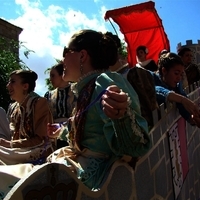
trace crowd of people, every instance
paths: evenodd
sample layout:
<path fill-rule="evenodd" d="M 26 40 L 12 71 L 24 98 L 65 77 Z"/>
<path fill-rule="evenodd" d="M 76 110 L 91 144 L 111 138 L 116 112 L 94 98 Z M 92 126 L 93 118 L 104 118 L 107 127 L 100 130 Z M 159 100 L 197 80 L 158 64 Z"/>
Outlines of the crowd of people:
<path fill-rule="evenodd" d="M 183 74 L 185 73 L 189 84 L 197 82 L 200 78 L 188 75 L 193 69 L 197 70 L 198 66 L 193 67 L 181 57 L 185 55 L 181 50 L 177 54 L 164 50 L 160 52 L 158 62 L 148 58 L 148 48 L 143 45 L 136 48 L 137 62 L 136 66 L 131 66 L 120 57 L 121 40 L 110 32 L 104 34 L 93 30 L 81 30 L 72 35 L 67 47 L 63 51 L 63 60 L 50 69 L 50 80 L 54 89 L 45 93 L 43 98 L 34 92 L 37 78 L 37 74 L 30 70 L 17 70 L 11 73 L 8 81 L 7 88 L 11 98 L 15 102 L 10 105 L 6 114 L 4 109 L 0 107 L 0 175 L 6 179 L 0 179 L 0 194 L 3 198 L 13 185 L 35 167 L 44 163 L 60 162 L 69 167 L 86 186 L 92 190 L 100 188 L 107 173 L 115 161 L 121 159 L 128 163 L 134 168 L 137 160 L 148 152 L 151 147 L 151 141 L 148 133 L 153 124 L 152 111 L 157 109 L 159 105 L 168 101 L 175 102 L 180 113 L 185 120 L 192 125 L 200 127 L 200 112 L 198 106 L 187 97 L 183 87 Z"/>

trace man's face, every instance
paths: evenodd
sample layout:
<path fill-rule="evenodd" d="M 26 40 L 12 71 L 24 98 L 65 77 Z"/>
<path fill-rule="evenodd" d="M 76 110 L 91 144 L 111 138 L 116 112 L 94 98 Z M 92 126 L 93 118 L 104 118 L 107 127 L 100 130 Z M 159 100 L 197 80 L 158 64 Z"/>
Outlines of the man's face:
<path fill-rule="evenodd" d="M 142 62 L 146 60 L 146 52 L 145 54 L 144 50 L 140 50 L 142 49 L 138 50 L 136 53 L 138 54 L 136 56 L 138 61 Z"/>
<path fill-rule="evenodd" d="M 186 51 L 182 57 L 181 58 L 183 62 L 186 66 L 190 64 L 191 62 L 192 64 L 192 57 L 193 59 L 192 51 Z"/>

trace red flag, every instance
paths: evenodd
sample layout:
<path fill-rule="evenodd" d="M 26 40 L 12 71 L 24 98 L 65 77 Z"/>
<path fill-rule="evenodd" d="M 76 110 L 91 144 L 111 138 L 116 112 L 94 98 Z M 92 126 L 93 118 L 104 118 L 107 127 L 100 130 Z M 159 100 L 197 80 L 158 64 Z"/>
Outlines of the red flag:
<path fill-rule="evenodd" d="M 155 3 L 151 1 L 143 3 L 107 11 L 104 18 L 106 20 L 110 18 L 119 25 L 121 31 L 124 35 L 125 40 L 128 45 L 128 61 L 131 66 L 135 66 L 136 62 L 136 48 L 141 45 L 143 45 L 147 47 L 150 53 L 147 55 L 147 59 L 152 59 L 157 62 L 160 51 L 164 49 L 170 50 L 169 41 L 163 27 L 162 22 L 155 8 Z"/>

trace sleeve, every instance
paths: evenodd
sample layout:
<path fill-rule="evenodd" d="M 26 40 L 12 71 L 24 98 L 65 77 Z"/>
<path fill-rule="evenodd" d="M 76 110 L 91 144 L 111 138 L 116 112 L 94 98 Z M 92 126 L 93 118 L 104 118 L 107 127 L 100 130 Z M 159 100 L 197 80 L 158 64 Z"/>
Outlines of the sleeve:
<path fill-rule="evenodd" d="M 161 104 L 166 102 L 167 100 L 168 95 L 172 92 L 174 92 L 170 90 L 161 86 L 155 86 L 156 96 L 157 101 L 160 106 Z"/>
<path fill-rule="evenodd" d="M 129 104 L 127 112 L 123 118 L 115 120 L 112 120 L 105 115 L 100 106 L 98 106 L 99 112 L 102 119 L 104 123 L 103 131 L 106 139 L 109 144 L 111 149 L 115 155 L 120 156 L 129 155 L 127 156 L 135 157 L 142 156 L 150 149 L 151 145 L 150 139 L 148 133 L 148 126 L 146 121 L 141 115 L 139 102 L 138 97 L 135 91 L 126 79 L 125 79 L 119 74 L 113 73 L 108 75 L 104 74 L 97 78 L 95 92 L 98 94 L 104 89 L 111 85 L 116 85 L 129 95 Z"/>
<path fill-rule="evenodd" d="M 156 86 L 156 97 L 159 105 L 166 102 L 167 100 L 168 95 L 173 92 L 175 91 L 172 91 L 161 86 Z M 178 109 L 180 114 L 185 120 L 189 120 L 190 118 L 190 114 L 188 112 L 181 103 L 176 103 L 176 105 Z M 183 96 L 187 97 L 187 96 L 182 87 L 181 84 L 178 84 L 178 87 L 176 91 L 175 92 Z"/>
<path fill-rule="evenodd" d="M 28 139 L 20 140 L 14 140 L 12 143 L 12 147 L 20 147 L 18 148 L 27 147 L 31 147 L 36 146 L 42 143 L 43 141 L 47 136 L 47 123 L 51 123 L 53 122 L 52 117 L 48 104 L 47 100 L 45 98 L 41 97 L 36 100 L 33 117 L 34 135 L 34 137 Z"/>
<path fill-rule="evenodd" d="M 156 98 L 158 105 L 162 105 L 161 104 L 166 102 L 167 100 L 167 98 L 170 93 L 170 92 L 174 92 L 164 87 L 162 82 L 159 77 L 159 75 L 153 72 L 150 72 L 154 80 L 155 86 Z"/>
<path fill-rule="evenodd" d="M 42 138 L 47 136 L 47 123 L 53 123 L 53 121 L 51 113 L 47 100 L 44 98 L 39 98 L 36 103 L 34 111 L 34 129 L 35 135 L 37 135 Z"/>

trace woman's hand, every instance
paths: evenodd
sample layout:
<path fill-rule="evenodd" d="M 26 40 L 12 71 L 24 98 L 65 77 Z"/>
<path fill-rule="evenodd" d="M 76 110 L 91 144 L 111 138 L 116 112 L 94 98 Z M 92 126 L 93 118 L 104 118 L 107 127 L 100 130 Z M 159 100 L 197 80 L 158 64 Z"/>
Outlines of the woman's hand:
<path fill-rule="evenodd" d="M 60 133 L 60 132 L 62 128 L 59 123 L 55 123 L 51 124 L 49 122 L 47 125 L 47 136 L 50 138 L 55 138 L 59 137 Z"/>
<path fill-rule="evenodd" d="M 107 88 L 107 92 L 102 96 L 102 103 L 103 109 L 105 113 L 109 118 L 113 119 L 117 119 L 123 117 L 127 109 L 128 105 L 128 95 L 122 91 L 115 85 L 112 85 Z"/>

